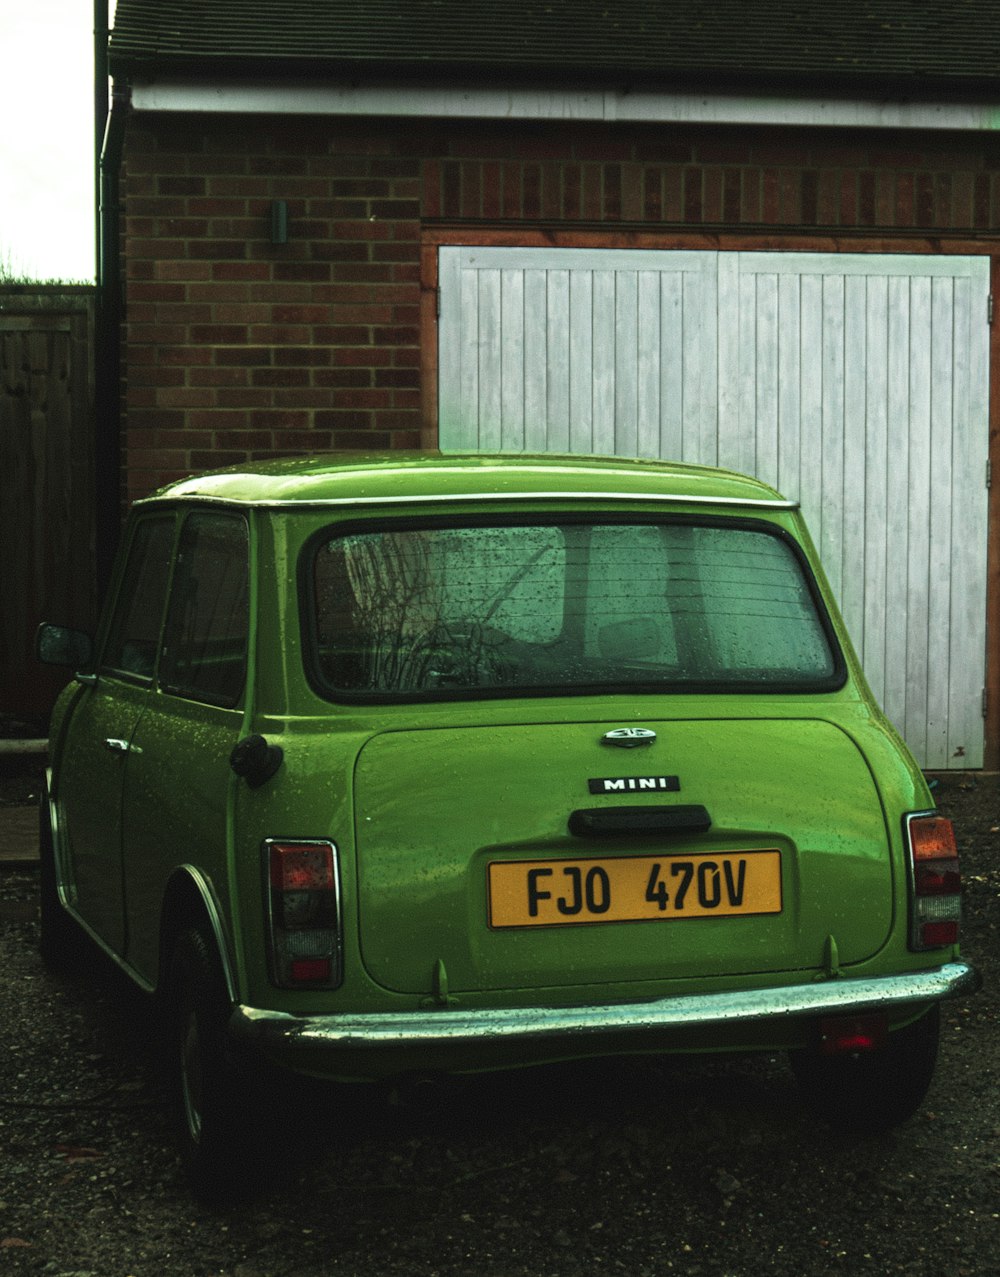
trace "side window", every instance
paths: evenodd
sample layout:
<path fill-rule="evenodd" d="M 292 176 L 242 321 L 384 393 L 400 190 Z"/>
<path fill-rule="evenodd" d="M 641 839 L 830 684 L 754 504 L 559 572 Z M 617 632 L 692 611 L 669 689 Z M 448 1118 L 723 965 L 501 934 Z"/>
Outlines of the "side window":
<path fill-rule="evenodd" d="M 171 548 L 175 521 L 171 518 L 143 519 L 136 527 L 103 654 L 102 667 L 146 681 L 152 679 L 169 578 Z"/>
<path fill-rule="evenodd" d="M 188 698 L 222 706 L 234 706 L 242 695 L 246 671 L 248 624 L 248 527 L 241 517 L 211 513 L 190 515 L 183 526 L 168 610 L 160 666 L 160 684 L 162 689 Z"/>

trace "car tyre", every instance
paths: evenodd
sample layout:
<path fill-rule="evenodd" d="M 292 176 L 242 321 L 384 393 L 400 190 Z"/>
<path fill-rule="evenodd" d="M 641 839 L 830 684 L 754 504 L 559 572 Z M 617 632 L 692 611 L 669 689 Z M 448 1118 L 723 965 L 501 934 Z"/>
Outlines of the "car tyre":
<path fill-rule="evenodd" d="M 825 1056 L 816 1048 L 791 1052 L 790 1061 L 803 1099 L 814 1114 L 836 1129 L 858 1133 L 876 1133 L 893 1128 L 912 1116 L 920 1106 L 932 1080 L 937 1058 L 940 1021 L 939 1007 L 935 1006 L 910 1025 L 890 1033 L 886 1047 L 865 1053 Z"/>
<path fill-rule="evenodd" d="M 243 1199 L 263 1185 L 263 1134 L 260 1115 L 262 1110 L 250 1060 L 238 1056 L 228 1038 L 225 1027 L 232 1007 L 214 941 L 201 928 L 193 927 L 180 932 L 169 960 L 166 1055 L 177 1139 L 183 1165 L 195 1195 L 206 1202 L 221 1203 Z"/>
<path fill-rule="evenodd" d="M 85 936 L 79 925 L 61 903 L 58 893 L 54 845 L 47 792 L 43 792 L 40 799 L 39 812 L 39 949 L 43 962 L 52 971 L 66 971 L 75 966 L 85 947 Z"/>

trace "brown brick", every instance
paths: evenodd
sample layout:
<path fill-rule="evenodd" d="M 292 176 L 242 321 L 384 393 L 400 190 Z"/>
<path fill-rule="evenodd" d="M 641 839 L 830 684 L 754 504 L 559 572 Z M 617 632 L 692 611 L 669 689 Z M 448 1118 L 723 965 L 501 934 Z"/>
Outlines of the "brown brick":
<path fill-rule="evenodd" d="M 216 408 L 209 411 L 194 411 L 189 414 L 187 425 L 194 430 L 228 431 L 234 429 L 245 429 L 248 425 L 248 415 L 246 411 L 242 410 Z"/>
<path fill-rule="evenodd" d="M 368 414 L 355 411 L 325 410 L 316 413 L 314 420 L 317 427 L 335 431 L 365 429 L 368 423 Z"/>
<path fill-rule="evenodd" d="M 944 228 L 951 225 L 951 214 L 952 192 L 953 186 L 951 172 L 941 172 L 936 175 L 934 186 L 934 226 Z"/>
<path fill-rule="evenodd" d="M 335 348 L 332 352 L 332 364 L 336 367 L 365 367 L 390 366 L 392 362 L 392 350 L 367 346 L 359 348 Z"/>
<path fill-rule="evenodd" d="M 875 180 L 875 223 L 880 226 L 889 227 L 896 225 L 895 191 L 895 174 L 886 172 L 877 172 Z"/>
<path fill-rule="evenodd" d="M 660 221 L 663 217 L 662 181 L 662 168 L 647 165 L 643 174 L 643 218 L 647 221 Z"/>
<path fill-rule="evenodd" d="M 247 384 L 247 369 L 239 367 L 196 367 L 190 369 L 188 373 L 188 380 L 192 386 L 234 387 Z"/>
<path fill-rule="evenodd" d="M 706 222 L 717 224 L 723 220 L 722 183 L 722 170 L 715 165 L 706 167 L 703 171 L 703 215 Z"/>
<path fill-rule="evenodd" d="M 314 262 L 276 262 L 273 268 L 273 277 L 276 281 L 285 282 L 304 282 L 321 283 L 330 280 L 332 276 L 332 269 L 330 263 Z M 264 274 L 261 278 L 268 278 L 269 272 Z"/>
<path fill-rule="evenodd" d="M 371 250 L 369 244 L 363 241 L 347 242 L 329 239 L 321 241 L 313 241 L 310 245 L 310 255 L 313 260 L 333 263 L 367 261 Z"/>
<path fill-rule="evenodd" d="M 690 166 L 683 171 L 683 215 L 686 220 L 694 224 L 701 224 L 703 217 L 702 189 L 703 171 L 700 167 Z"/>
<path fill-rule="evenodd" d="M 190 455 L 190 466 L 194 471 L 209 470 L 245 463 L 248 459 L 245 451 L 232 449 L 215 449 L 211 450 L 192 451 Z"/>
<path fill-rule="evenodd" d="M 271 311 L 271 321 L 276 324 L 288 324 L 309 325 L 322 323 L 328 319 L 328 309 L 321 305 L 274 305 Z"/>
<path fill-rule="evenodd" d="M 482 164 L 482 198 L 481 211 L 484 218 L 495 220 L 502 216 L 501 166 L 497 162 L 493 161 Z"/>
<path fill-rule="evenodd" d="M 308 369 L 297 367 L 273 368 L 258 369 L 253 372 L 251 379 L 253 385 L 263 387 L 279 387 L 306 386 L 310 384 L 310 374 Z"/>
<path fill-rule="evenodd" d="M 185 261 L 159 261 L 154 264 L 155 278 L 163 280 L 196 281 L 208 281 L 211 277 L 211 266 L 208 262 Z"/>
<path fill-rule="evenodd" d="M 643 220 L 644 214 L 644 204 L 643 171 L 640 165 L 631 162 L 621 165 L 622 183 L 622 216 L 625 221 L 636 222 Z"/>
<path fill-rule="evenodd" d="M 185 286 L 181 283 L 152 282 L 148 283 L 136 282 L 131 286 L 130 295 L 138 301 L 152 301 L 156 302 L 173 301 L 184 301 L 186 296 Z"/>
<path fill-rule="evenodd" d="M 973 207 L 974 201 L 974 175 L 970 172 L 955 172 L 951 179 L 951 205 L 947 224 L 953 227 L 972 227 L 974 223 Z"/>
<path fill-rule="evenodd" d="M 205 180 L 201 177 L 187 177 L 162 175 L 157 180 L 156 189 L 159 194 L 169 196 L 177 196 L 196 197 L 205 195 Z"/>
<path fill-rule="evenodd" d="M 332 446 L 338 450 L 350 451 L 388 448 L 390 443 L 390 436 L 387 432 L 381 431 L 358 429 L 336 429 L 332 436 Z"/>
<path fill-rule="evenodd" d="M 840 196 L 839 225 L 844 226 L 853 226 L 857 224 L 858 216 L 858 200 L 857 173 L 853 170 L 846 170 L 841 172 L 840 179 Z"/>
<path fill-rule="evenodd" d="M 243 345 L 227 348 L 216 348 L 214 352 L 214 362 L 221 366 L 234 366 L 255 367 L 268 366 L 271 362 L 273 353 L 270 347 L 260 346 Z"/>
<path fill-rule="evenodd" d="M 216 393 L 216 402 L 220 408 L 231 409 L 261 409 L 268 408 L 273 401 L 273 394 L 270 389 L 263 387 L 253 387 L 244 386 L 220 388 Z"/>
<path fill-rule="evenodd" d="M 780 220 L 779 171 L 771 166 L 763 170 L 762 179 L 762 220 L 767 223 L 774 224 Z"/>
<path fill-rule="evenodd" d="M 235 324 L 226 325 L 220 324 L 194 325 L 191 331 L 191 339 L 196 342 L 214 345 L 244 345 L 248 340 L 248 330 L 246 326 Z"/>
<path fill-rule="evenodd" d="M 246 257 L 248 248 L 246 240 L 214 240 L 192 241 L 187 246 L 187 256 L 195 260 L 222 261 L 228 260 L 237 261 Z"/>
<path fill-rule="evenodd" d="M 318 346 L 311 347 L 291 347 L 279 348 L 274 351 L 274 362 L 277 367 L 321 367 L 329 365 L 331 357 L 329 350 Z M 361 335 L 351 340 L 362 340 L 367 335 L 365 330 L 346 330 L 351 332 L 358 331 Z"/>
<path fill-rule="evenodd" d="M 536 163 L 522 165 L 522 175 L 521 213 L 524 218 L 535 220 L 539 219 L 541 214 L 541 167 Z"/>
<path fill-rule="evenodd" d="M 933 227 L 935 218 L 935 188 L 933 175 L 925 173 L 919 173 L 916 178 L 916 188 L 915 193 L 916 205 L 915 212 L 917 225 L 926 228 Z"/>
<path fill-rule="evenodd" d="M 663 170 L 663 219 L 668 222 L 675 223 L 681 222 L 683 218 L 683 170 L 675 165 Z"/>
<path fill-rule="evenodd" d="M 461 181 L 461 199 L 460 208 L 462 217 L 471 219 L 480 217 L 482 210 L 482 168 L 480 163 L 467 161 L 462 163 L 460 167 Z M 373 202 L 372 208 L 374 212 L 376 207 Z M 414 211 L 414 216 L 418 215 L 418 211 Z"/>
<path fill-rule="evenodd" d="M 312 373 L 312 382 L 315 387 L 334 390 L 340 387 L 363 387 L 371 384 L 372 375 L 371 370 L 363 367 L 349 368 L 317 369 Z"/>
<path fill-rule="evenodd" d="M 520 217 L 522 205 L 522 190 L 520 166 L 516 163 L 506 163 L 503 167 L 503 214 L 507 219 Z"/>
<path fill-rule="evenodd" d="M 221 261 L 212 264 L 212 278 L 217 280 L 240 281 L 267 280 L 271 275 L 271 267 L 267 262 L 233 261 Z"/>
<path fill-rule="evenodd" d="M 156 354 L 158 363 L 163 364 L 175 364 L 185 368 L 195 368 L 212 363 L 212 351 L 210 346 L 195 346 L 170 344 L 158 346 Z"/>
<path fill-rule="evenodd" d="M 975 179 L 974 198 L 973 224 L 976 229 L 984 229 L 990 225 L 990 174 L 978 174 Z"/>

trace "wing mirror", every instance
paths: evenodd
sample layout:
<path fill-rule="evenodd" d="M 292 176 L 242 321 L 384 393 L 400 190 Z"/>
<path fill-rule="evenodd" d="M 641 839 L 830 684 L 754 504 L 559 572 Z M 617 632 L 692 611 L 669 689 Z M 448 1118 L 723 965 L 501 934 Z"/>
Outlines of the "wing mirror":
<path fill-rule="evenodd" d="M 75 670 L 85 668 L 90 664 L 93 653 L 93 645 L 91 637 L 87 633 L 62 626 L 42 622 L 37 631 L 35 639 L 35 653 L 38 660 L 46 664 L 71 667 Z"/>

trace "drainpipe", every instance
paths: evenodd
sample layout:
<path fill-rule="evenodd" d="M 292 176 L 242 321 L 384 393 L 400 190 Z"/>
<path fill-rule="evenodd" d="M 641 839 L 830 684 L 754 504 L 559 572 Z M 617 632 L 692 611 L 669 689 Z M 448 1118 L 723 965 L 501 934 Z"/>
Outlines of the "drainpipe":
<path fill-rule="evenodd" d="M 108 101 L 108 0 L 95 0 L 95 99 L 96 117 L 97 293 L 95 332 L 95 419 L 94 474 L 95 514 L 95 564 L 98 601 L 102 600 L 108 588 L 114 556 L 120 533 L 122 509 L 121 482 L 121 407 L 120 403 L 122 298 L 119 233 L 119 189 L 128 93 L 115 87 Z"/>

